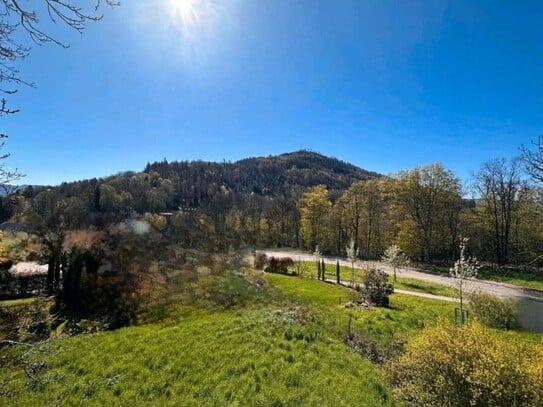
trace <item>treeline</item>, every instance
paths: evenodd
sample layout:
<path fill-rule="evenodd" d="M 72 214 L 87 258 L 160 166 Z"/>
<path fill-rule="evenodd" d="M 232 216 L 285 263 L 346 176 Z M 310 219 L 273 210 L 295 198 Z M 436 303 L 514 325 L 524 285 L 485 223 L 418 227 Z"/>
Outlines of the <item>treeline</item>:
<path fill-rule="evenodd" d="M 458 257 L 458 241 L 461 236 L 470 237 L 470 250 L 480 259 L 500 264 L 526 264 L 536 260 L 543 250 L 543 221 L 539 190 L 523 178 L 521 160 L 497 160 L 484 164 L 467 188 L 452 172 L 437 163 L 386 177 L 365 171 L 346 163 L 311 152 L 303 151 L 279 156 L 244 160 L 234 163 L 182 162 L 161 162 L 150 164 L 141 173 L 129 172 L 110 177 L 63 184 L 55 188 L 28 187 L 21 193 L 4 198 L 0 210 L 1 219 L 29 224 L 37 235 L 59 230 L 73 230 L 105 226 L 131 218 L 142 218 L 171 241 L 192 248 L 223 251 L 245 247 L 300 247 L 313 251 L 318 246 L 324 254 L 345 255 L 345 249 L 353 239 L 359 257 L 379 259 L 387 246 L 396 243 L 414 261 L 449 263 Z"/>
<path fill-rule="evenodd" d="M 447 264 L 458 258 L 458 242 L 460 237 L 470 237 L 470 250 L 481 259 L 501 265 L 536 263 L 543 250 L 543 213 L 540 190 L 531 186 L 522 176 L 522 163 L 518 160 L 507 160 L 503 159 L 484 163 L 470 185 L 474 199 L 465 198 L 468 192 L 455 175 L 440 164 L 433 164 L 402 172 L 392 177 L 355 182 L 337 200 L 333 200 L 324 186 L 314 187 L 304 194 L 299 202 L 303 247 L 312 251 L 317 247 L 331 254 L 344 254 L 352 238 L 359 256 L 363 258 L 379 258 L 389 245 L 397 243 L 412 260 Z"/>

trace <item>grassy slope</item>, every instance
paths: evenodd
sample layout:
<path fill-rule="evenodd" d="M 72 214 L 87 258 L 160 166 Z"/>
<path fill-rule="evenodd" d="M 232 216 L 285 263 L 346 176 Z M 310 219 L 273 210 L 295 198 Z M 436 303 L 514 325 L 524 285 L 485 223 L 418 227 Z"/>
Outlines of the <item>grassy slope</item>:
<path fill-rule="evenodd" d="M 291 295 L 267 305 L 222 311 L 205 309 L 178 308 L 168 322 L 128 328 L 112 332 L 78 336 L 54 342 L 45 358 L 48 368 L 41 373 L 41 379 L 53 378 L 55 382 L 29 388 L 23 371 L 0 366 L 3 392 L 11 393 L 11 397 L 0 398 L 0 405 L 38 406 L 59 403 L 63 405 L 151 405 L 267 405 L 285 406 L 314 405 L 324 406 L 357 405 L 374 406 L 393 405 L 385 382 L 378 368 L 348 350 L 342 341 L 340 325 L 331 315 L 342 317 L 339 306 L 332 310 L 327 309 L 339 291 L 344 294 L 344 289 L 312 281 L 272 275 L 272 281 L 287 292 L 300 288 L 302 293 L 298 301 Z"/>
<path fill-rule="evenodd" d="M 48 373 L 60 378 L 59 384 L 50 384 L 28 393 L 22 385 L 20 372 L 8 378 L 19 382 L 17 400 L 18 405 L 50 405 L 58 401 L 64 405 L 75 405 L 82 401 L 91 405 L 265 405 L 368 405 L 387 405 L 388 392 L 377 369 L 367 362 L 347 351 L 342 343 L 324 338 L 312 340 L 304 328 L 291 329 L 300 333 L 300 337 L 286 335 L 290 324 L 279 311 L 254 310 L 237 314 L 232 312 L 193 312 L 176 325 L 129 328 L 89 337 L 81 336 L 59 342 L 54 347 L 59 353 L 47 361 L 51 366 Z"/>
<path fill-rule="evenodd" d="M 425 324 L 434 322 L 440 319 L 452 320 L 454 313 L 454 304 L 446 302 L 397 294 L 391 296 L 391 305 L 389 309 L 375 307 L 368 311 L 351 311 L 338 304 L 338 302 L 346 303 L 349 290 L 332 284 L 319 282 L 315 280 L 298 278 L 279 275 L 269 275 L 268 279 L 288 296 L 298 301 L 320 309 L 326 316 L 328 325 L 334 327 L 337 332 L 346 333 L 349 315 L 352 316 L 355 330 L 370 333 L 376 340 L 385 340 L 393 334 L 407 337 L 411 332 L 419 329 Z"/>
<path fill-rule="evenodd" d="M 275 300 L 264 304 L 226 310 L 180 307 L 174 308 L 166 322 L 122 329 L 112 332 L 78 336 L 53 342 L 45 359 L 47 367 L 40 375 L 41 379 L 53 378 L 53 383 L 30 386 L 22 371 L 2 365 L 0 352 L 0 405 L 35 406 L 60 404 L 65 405 L 149 405 L 172 406 L 207 405 L 211 406 L 232 405 L 292 406 L 307 405 L 330 406 L 352 405 L 373 406 L 394 405 L 388 388 L 379 369 L 348 349 L 343 343 L 350 315 L 354 331 L 366 333 L 379 342 L 385 342 L 393 336 L 406 337 L 439 319 L 452 320 L 454 304 L 395 294 L 391 298 L 391 309 L 373 308 L 369 311 L 345 309 L 339 302 L 348 298 L 348 289 L 314 280 L 278 275 L 267 275 L 268 281 L 278 289 Z M 537 340 L 530 336 L 506 333 L 513 340 Z"/>
<path fill-rule="evenodd" d="M 437 284 L 410 278 L 398 277 L 397 281 L 394 285 L 396 288 L 401 289 L 443 296 L 452 297 L 456 298 L 458 295 L 458 291 L 456 288 L 440 284 Z"/>

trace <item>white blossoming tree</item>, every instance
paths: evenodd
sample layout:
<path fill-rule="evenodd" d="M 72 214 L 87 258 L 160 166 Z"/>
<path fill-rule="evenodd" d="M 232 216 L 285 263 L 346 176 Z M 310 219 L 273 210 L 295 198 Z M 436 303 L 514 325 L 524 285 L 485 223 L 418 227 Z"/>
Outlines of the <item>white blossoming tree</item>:
<path fill-rule="evenodd" d="M 466 249 L 469 239 L 470 238 L 460 238 L 460 258 L 455 262 L 454 266 L 450 270 L 450 274 L 455 280 L 459 292 L 458 292 L 460 303 L 460 311 L 462 315 L 464 311 L 463 306 L 464 291 L 469 280 L 476 278 L 478 270 L 480 269 L 480 265 L 475 257 L 466 257 Z"/>
<path fill-rule="evenodd" d="M 317 267 L 317 279 L 320 280 L 321 278 L 321 257 L 322 255 L 319 246 L 317 245 L 313 254 L 315 257 L 315 259 Z"/>
<path fill-rule="evenodd" d="M 399 271 L 403 268 L 407 267 L 410 261 L 406 255 L 402 251 L 398 245 L 394 244 L 386 249 L 382 257 L 382 261 L 392 267 L 394 276 L 394 283 L 397 279 L 397 271 Z"/>
<path fill-rule="evenodd" d="M 354 284 L 355 276 L 354 267 L 354 263 L 356 262 L 359 252 L 359 250 L 355 248 L 355 240 L 351 237 L 349 245 L 345 248 L 347 256 L 351 263 L 351 288 Z"/>

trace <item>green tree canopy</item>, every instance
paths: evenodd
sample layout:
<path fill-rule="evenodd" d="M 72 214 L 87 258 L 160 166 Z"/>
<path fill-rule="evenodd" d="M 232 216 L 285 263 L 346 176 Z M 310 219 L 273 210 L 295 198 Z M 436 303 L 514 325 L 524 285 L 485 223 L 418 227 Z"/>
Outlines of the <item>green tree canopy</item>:
<path fill-rule="evenodd" d="M 320 185 L 310 189 L 308 192 L 304 193 L 302 197 L 299 201 L 299 207 L 301 218 L 301 232 L 306 248 L 313 249 L 318 245 L 323 246 L 323 242 L 327 241 L 328 226 L 327 222 L 332 204 L 328 198 L 328 193 L 324 185 Z"/>

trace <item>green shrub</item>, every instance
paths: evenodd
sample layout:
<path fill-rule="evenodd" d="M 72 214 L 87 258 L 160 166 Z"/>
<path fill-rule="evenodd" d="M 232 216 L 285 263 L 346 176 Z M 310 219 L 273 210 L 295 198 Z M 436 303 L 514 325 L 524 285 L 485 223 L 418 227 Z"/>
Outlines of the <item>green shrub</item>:
<path fill-rule="evenodd" d="M 363 282 L 364 286 L 364 291 L 368 301 L 377 306 L 388 307 L 389 305 L 389 295 L 393 293 L 393 286 L 388 283 L 388 275 L 383 271 L 376 269 L 370 269 L 365 273 Z"/>
<path fill-rule="evenodd" d="M 445 323 L 424 330 L 407 344 L 406 353 L 386 366 L 392 384 L 408 406 L 424 407 L 429 406 L 452 407 L 484 406 L 505 407 L 530 407 L 543 405 L 543 363 L 543 348 L 540 344 L 532 344 L 501 337 L 475 320 L 461 327 Z"/>
<path fill-rule="evenodd" d="M 482 293 L 475 293 L 470 296 L 470 301 L 472 312 L 476 318 L 487 326 L 499 329 L 513 329 L 518 327 L 518 320 L 517 322 L 518 311 L 515 302 L 511 300 L 500 299 L 498 297 Z"/>

